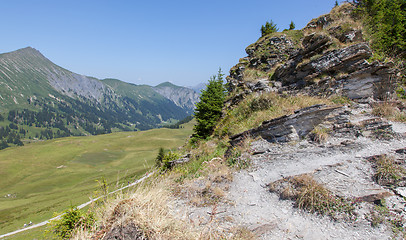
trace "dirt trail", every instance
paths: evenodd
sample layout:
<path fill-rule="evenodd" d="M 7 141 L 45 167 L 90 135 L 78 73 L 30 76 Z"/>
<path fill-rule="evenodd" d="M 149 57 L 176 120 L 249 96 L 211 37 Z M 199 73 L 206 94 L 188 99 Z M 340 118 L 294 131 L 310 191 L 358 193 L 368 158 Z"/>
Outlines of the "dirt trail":
<path fill-rule="evenodd" d="M 397 137 L 389 140 L 372 139 L 368 137 L 357 137 L 350 135 L 337 137 L 331 136 L 325 144 L 317 144 L 304 140 L 296 143 L 276 144 L 271 144 L 263 140 L 256 141 L 251 146 L 252 152 L 265 152 L 252 156 L 252 168 L 236 173 L 230 191 L 229 198 L 236 204 L 227 210 L 236 222 L 247 227 L 265 239 L 391 239 L 391 230 L 384 226 L 372 228 L 370 223 L 365 219 L 365 215 L 361 215 L 353 224 L 342 221 L 334 221 L 326 217 L 322 217 L 308 213 L 293 207 L 293 202 L 289 200 L 281 200 L 277 194 L 268 192 L 267 184 L 280 179 L 305 173 L 312 173 L 316 180 L 321 183 L 334 193 L 346 197 L 360 197 L 389 191 L 376 184 L 372 179 L 373 171 L 371 165 L 365 158 L 370 156 L 383 154 L 396 155 L 395 150 L 406 147 L 406 140 L 404 136 L 406 129 L 406 124 L 393 123 L 393 129 Z M 361 106 L 362 110 L 354 108 L 348 116 L 351 123 L 355 124 L 366 119 L 375 118 L 366 113 L 369 109 Z M 358 210 L 361 214 L 368 208 L 365 203 L 361 203 Z M 405 204 L 403 200 L 403 206 L 398 207 L 404 210 Z"/>
<path fill-rule="evenodd" d="M 350 133 L 331 132 L 327 142 L 319 144 L 307 139 L 303 139 L 297 142 L 283 143 L 270 143 L 262 139 L 254 142 L 250 146 L 252 165 L 248 168 L 235 173 L 226 198 L 231 204 L 220 203 L 216 208 L 217 213 L 214 220 L 209 219 L 208 215 L 213 209 L 209 207 L 202 208 L 192 207 L 181 211 L 187 211 L 190 220 L 203 219 L 199 225 L 211 224 L 215 223 L 217 228 L 228 232 L 235 226 L 245 227 L 252 231 L 261 239 L 391 239 L 393 235 L 390 227 L 383 225 L 376 227 L 371 227 L 371 222 L 366 218 L 374 204 L 363 202 L 356 205 L 357 219 L 352 222 L 341 220 L 336 220 L 307 212 L 294 207 L 294 202 L 290 200 L 281 200 L 276 193 L 271 193 L 267 185 L 272 182 L 288 177 L 306 173 L 311 173 L 317 181 L 337 195 L 349 198 L 358 198 L 381 193 L 388 193 L 394 195 L 385 199 L 404 216 L 406 215 L 406 202 L 401 198 L 373 181 L 373 168 L 366 158 L 375 155 L 386 154 L 401 157 L 394 151 L 406 147 L 406 124 L 400 123 L 391 123 L 394 133 L 393 138 L 385 140 L 371 137 L 375 133 L 366 131 L 361 135 L 357 137 Z M 368 113 L 372 112 L 369 106 L 359 105 L 346 110 L 350 125 L 356 125 L 368 119 L 376 118 Z M 325 126 L 333 124 L 324 122 Z"/>

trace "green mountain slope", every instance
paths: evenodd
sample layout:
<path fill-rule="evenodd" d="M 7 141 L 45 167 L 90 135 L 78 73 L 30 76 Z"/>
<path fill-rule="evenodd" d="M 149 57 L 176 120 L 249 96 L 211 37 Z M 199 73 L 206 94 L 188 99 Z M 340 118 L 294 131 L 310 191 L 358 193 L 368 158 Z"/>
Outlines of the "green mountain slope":
<path fill-rule="evenodd" d="M 72 204 L 77 205 L 84 203 L 99 190 L 97 180 L 105 178 L 109 186 L 109 190 L 113 190 L 134 180 L 147 171 L 149 167 L 153 165 L 159 147 L 175 148 L 182 144 L 192 131 L 192 124 L 188 123 L 181 129 L 154 129 L 146 131 L 114 133 L 96 136 L 82 137 L 71 137 L 38 142 L 18 148 L 14 147 L 0 151 L 0 216 L 0 235 L 17 229 L 30 221 L 37 223 L 51 218 L 54 212 L 61 212 Z"/>
<path fill-rule="evenodd" d="M 47 139 L 65 136 L 109 133 L 115 131 L 143 130 L 157 127 L 168 121 L 182 119 L 191 113 L 190 107 L 184 107 L 171 99 L 160 94 L 151 87 L 146 85 L 136 85 L 127 83 L 114 79 L 106 79 L 102 81 L 95 78 L 79 75 L 54 64 L 35 49 L 29 47 L 0 55 L 0 149 L 12 144 L 21 143 L 20 139 L 27 138 L 40 138 Z M 180 87 L 170 86 L 176 90 Z"/>

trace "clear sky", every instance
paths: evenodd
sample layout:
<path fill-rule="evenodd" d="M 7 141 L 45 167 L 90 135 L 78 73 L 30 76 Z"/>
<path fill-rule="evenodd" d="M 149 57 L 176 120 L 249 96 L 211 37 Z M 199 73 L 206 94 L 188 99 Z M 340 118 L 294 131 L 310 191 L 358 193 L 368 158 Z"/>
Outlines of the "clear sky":
<path fill-rule="evenodd" d="M 0 53 L 8 52 L 29 46 L 35 48 L 56 64 L 77 73 L 100 78 L 114 78 L 137 84 L 156 85 L 167 80 L 178 85 L 191 86 L 206 81 L 221 68 L 227 75 L 230 68 L 237 63 L 239 59 L 246 56 L 245 48 L 260 37 L 260 27 L 267 21 L 273 20 L 281 30 L 288 27 L 291 20 L 296 24 L 296 29 L 302 28 L 313 18 L 329 12 L 334 5 L 335 0 L 280 0 L 276 1 L 268 0 L 208 0 L 204 1 L 184 0 L 147 0 L 141 1 L 133 0 L 3 0 L 1 4 L 0 24 L 1 28 Z"/>

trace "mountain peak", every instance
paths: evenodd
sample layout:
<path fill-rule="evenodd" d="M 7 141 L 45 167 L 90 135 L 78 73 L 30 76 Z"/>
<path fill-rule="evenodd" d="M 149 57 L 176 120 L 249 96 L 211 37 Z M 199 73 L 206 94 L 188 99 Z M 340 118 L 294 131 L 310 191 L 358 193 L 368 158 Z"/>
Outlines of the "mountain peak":
<path fill-rule="evenodd" d="M 38 50 L 29 46 L 21 49 L 16 50 L 16 51 L 10 53 L 16 53 L 20 54 L 29 55 L 45 58 L 45 56 Z"/>
<path fill-rule="evenodd" d="M 179 86 L 177 86 L 172 83 L 168 81 L 166 82 L 164 82 L 156 86 L 156 88 L 163 87 L 170 87 L 179 88 Z"/>
<path fill-rule="evenodd" d="M 36 49 L 29 46 L 29 47 L 22 48 L 11 52 L 0 54 L 0 56 L 5 57 L 3 58 L 13 59 L 17 58 L 18 59 L 24 58 L 28 59 L 37 58 L 44 60 L 48 60 L 49 61 L 41 52 Z"/>

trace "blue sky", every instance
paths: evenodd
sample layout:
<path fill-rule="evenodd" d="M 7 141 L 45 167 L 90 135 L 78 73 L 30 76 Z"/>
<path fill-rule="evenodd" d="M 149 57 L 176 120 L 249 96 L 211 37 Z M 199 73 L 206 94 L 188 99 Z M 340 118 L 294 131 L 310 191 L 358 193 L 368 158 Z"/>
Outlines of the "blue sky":
<path fill-rule="evenodd" d="M 34 47 L 55 63 L 73 72 L 99 78 L 114 78 L 137 84 L 156 85 L 167 80 L 178 85 L 191 86 L 205 81 L 221 67 L 226 75 L 229 70 L 241 58 L 246 56 L 245 48 L 260 37 L 260 28 L 266 21 L 273 20 L 281 30 L 288 27 L 291 20 L 295 23 L 297 29 L 303 28 L 311 19 L 329 12 L 334 5 L 335 0 L 316 0 L 312 1 L 294 0 L 277 1 L 253 0 L 182 1 L 178 0 L 167 1 L 107 0 L 15 0 L 11 1 L 2 1 L 0 19 L 1 26 L 0 53 L 12 51 L 29 46 Z"/>

